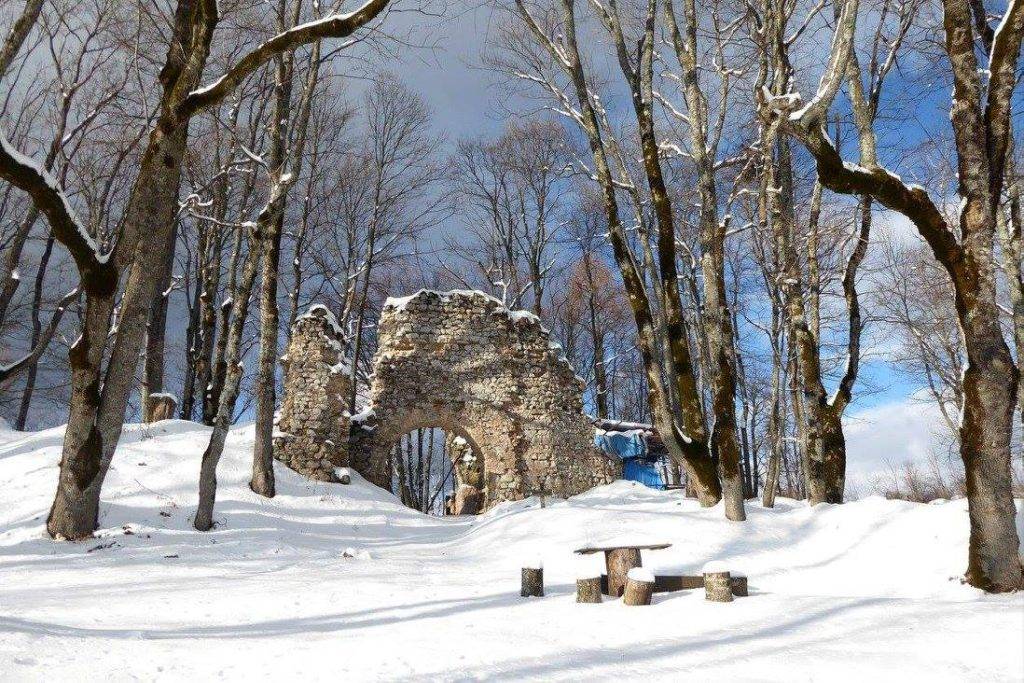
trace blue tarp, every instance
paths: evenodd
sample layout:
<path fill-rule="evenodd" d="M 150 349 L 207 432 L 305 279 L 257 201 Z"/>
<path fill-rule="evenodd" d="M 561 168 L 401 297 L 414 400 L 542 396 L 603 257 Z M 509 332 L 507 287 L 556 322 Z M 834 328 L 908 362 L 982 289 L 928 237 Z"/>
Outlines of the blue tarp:
<path fill-rule="evenodd" d="M 595 445 L 606 453 L 618 456 L 622 460 L 644 457 L 647 453 L 647 446 L 642 434 L 639 430 L 627 432 L 595 432 Z"/>
<path fill-rule="evenodd" d="M 660 472 L 654 465 L 643 461 L 648 454 L 647 444 L 642 432 L 638 430 L 623 432 L 599 432 L 595 434 L 595 445 L 603 451 L 618 457 L 623 461 L 623 479 L 640 483 L 652 488 L 663 489 L 664 485 Z"/>
<path fill-rule="evenodd" d="M 624 460 L 623 467 L 623 479 L 631 481 L 635 481 L 649 487 L 657 489 L 664 489 L 664 484 L 661 475 L 657 468 L 653 465 L 644 463 L 635 459 Z"/>

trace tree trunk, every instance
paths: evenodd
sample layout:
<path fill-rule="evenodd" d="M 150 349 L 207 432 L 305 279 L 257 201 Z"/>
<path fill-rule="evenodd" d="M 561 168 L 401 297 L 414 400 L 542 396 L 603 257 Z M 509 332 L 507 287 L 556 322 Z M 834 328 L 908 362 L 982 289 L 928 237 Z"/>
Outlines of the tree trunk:
<path fill-rule="evenodd" d="M 261 256 L 263 241 L 263 232 L 275 217 L 269 208 L 274 202 L 273 195 L 256 222 L 249 240 L 250 251 L 245 259 L 241 278 L 233 295 L 237 300 L 225 346 L 225 376 L 211 438 L 202 458 L 199 481 L 199 499 L 193 527 L 200 531 L 207 531 L 212 528 L 217 485 L 216 469 L 223 451 L 239 392 L 243 371 L 241 360 L 241 343 L 248 314 L 249 302 Z"/>
<path fill-rule="evenodd" d="M 199 353 L 201 304 L 202 282 L 202 269 L 199 263 L 203 257 L 202 239 L 198 255 L 194 288 L 189 306 L 189 320 L 186 332 L 185 374 L 182 392 L 182 402 L 179 414 L 180 419 L 187 420 L 192 420 L 194 412 Z"/>
<path fill-rule="evenodd" d="M 698 19 L 694 0 L 684 0 L 685 34 L 679 30 L 671 0 L 665 0 L 665 15 L 682 73 L 683 88 L 689 116 L 688 123 L 691 150 L 697 174 L 697 190 L 700 198 L 698 228 L 701 247 L 700 267 L 703 278 L 704 335 L 707 343 L 707 381 L 711 387 L 711 406 L 712 422 L 710 440 L 711 457 L 718 462 L 725 502 L 726 518 L 736 521 L 746 520 L 735 405 L 737 388 L 734 338 L 725 282 L 725 254 L 726 226 L 719 221 L 715 162 L 716 146 L 709 141 L 706 100 L 700 88 L 697 59 L 698 50 L 697 31 Z M 657 176 L 653 186 L 663 187 L 657 154 L 645 148 L 645 169 Z M 659 223 L 670 221 L 667 196 L 659 203 L 662 192 L 652 187 L 652 201 L 656 206 Z M 645 109 L 649 116 L 637 118 L 641 121 L 641 138 L 654 142 L 654 129 L 649 112 L 652 102 Z"/>
<path fill-rule="evenodd" d="M 623 604 L 629 606 L 645 606 L 650 605 L 655 584 L 653 581 L 644 581 L 628 576 L 623 593 Z"/>
<path fill-rule="evenodd" d="M 992 592 L 1020 590 L 1024 579 L 1019 553 L 1020 543 L 1015 522 L 1016 511 L 1012 493 L 1010 446 L 1018 380 L 1017 370 L 1001 332 L 994 297 L 975 297 L 976 290 L 959 289 L 961 303 L 958 307 L 968 361 L 963 377 L 964 402 L 960 428 L 961 456 L 964 462 L 971 530 L 966 578 L 971 585 Z"/>
<path fill-rule="evenodd" d="M 712 572 L 704 571 L 704 577 L 705 597 L 707 601 L 722 602 L 732 602 L 733 598 L 732 585 L 730 572 L 726 571 L 718 571 Z"/>
<path fill-rule="evenodd" d="M 167 263 L 166 254 L 152 244 L 168 245 L 173 229 L 182 160 L 187 136 L 187 124 L 183 124 L 168 133 L 154 131 L 140 163 L 139 173 L 124 220 L 125 230 L 134 230 L 146 238 L 136 240 L 118 319 L 118 331 L 104 377 L 101 366 L 110 331 L 117 289 L 117 274 L 108 273 L 102 282 L 83 283 L 86 299 L 82 334 L 69 353 L 72 376 L 72 393 L 57 490 L 47 521 L 47 530 L 53 538 L 76 540 L 90 536 L 97 526 L 100 490 L 121 433 L 151 304 Z"/>
<path fill-rule="evenodd" d="M 165 371 L 165 347 L 166 325 L 169 297 L 169 291 L 172 275 L 178 222 L 176 221 L 170 237 L 169 244 L 165 246 L 166 262 L 163 272 L 163 276 L 157 288 L 151 305 L 146 337 L 144 376 L 141 392 L 142 421 L 146 423 L 152 422 L 155 405 L 150 399 L 151 394 L 163 392 L 163 383 Z"/>
<path fill-rule="evenodd" d="M 40 317 L 40 311 L 45 281 L 45 276 L 52 253 L 55 241 L 52 234 L 47 240 L 37 271 L 34 284 L 32 310 L 32 331 L 30 341 L 30 348 L 34 348 L 39 343 L 42 329 Z M 15 427 L 19 431 L 25 431 L 38 371 L 38 362 L 34 362 L 28 369 Z"/>
<path fill-rule="evenodd" d="M 544 597 L 543 572 L 542 567 L 523 567 L 521 571 L 521 597 Z"/>
<path fill-rule="evenodd" d="M 20 278 L 15 276 L 19 266 L 24 246 L 39 215 L 39 210 L 32 206 L 23 220 L 19 223 L 14 235 L 10 241 L 5 247 L 5 255 L 2 286 L 0 284 L 0 325 L 5 321 L 8 308 L 21 282 Z"/>
<path fill-rule="evenodd" d="M 613 598 L 622 596 L 629 570 L 641 566 L 641 551 L 634 548 L 621 548 L 613 550 L 605 551 L 608 580 L 608 592 Z"/>
<path fill-rule="evenodd" d="M 819 503 L 842 503 L 844 499 L 846 459 L 845 439 L 843 431 L 840 413 L 828 406 L 819 411 L 818 429 L 814 441 L 808 446 L 812 454 L 807 459 L 808 470 L 805 474 L 808 500 L 811 505 Z"/>
<path fill-rule="evenodd" d="M 638 118 L 645 168 L 658 220 L 658 277 L 654 286 L 661 299 L 659 308 L 665 315 L 664 329 L 657 329 L 654 320 L 654 310 L 643 278 L 632 254 L 620 214 L 615 181 L 610 167 L 601 124 L 594 105 L 577 43 L 574 6 L 572 0 L 562 0 L 563 45 L 555 46 L 522 3 L 518 1 L 519 15 L 571 79 L 580 108 L 582 128 L 588 139 L 599 184 L 615 260 L 619 268 L 637 327 L 638 345 L 644 365 L 651 416 L 672 458 L 683 464 L 703 506 L 712 506 L 721 499 L 721 487 L 716 467 L 706 440 L 706 429 L 690 356 L 688 337 L 678 287 L 673 216 L 661 172 L 649 101 L 645 104 L 638 82 L 631 81 L 634 108 Z M 646 35 L 644 74 L 650 73 L 654 37 Z M 674 395 L 679 397 L 681 411 L 674 410 Z M 659 344 L 659 332 L 666 339 L 665 345 Z"/>
<path fill-rule="evenodd" d="M 261 257 L 260 344 L 257 373 L 254 385 L 256 403 L 254 451 L 250 489 L 266 498 L 275 496 L 275 484 L 273 466 L 273 434 L 276 399 L 276 372 L 278 352 L 279 309 L 277 300 L 281 243 L 284 219 L 285 196 L 281 196 L 281 204 L 273 220 L 269 222 Z M 291 104 L 293 75 L 293 55 L 283 55 L 276 60 L 274 119 L 270 126 L 272 150 L 270 162 L 274 173 L 281 174 L 286 158 L 289 112 Z M 283 0 L 279 9 L 282 19 L 285 8 Z"/>

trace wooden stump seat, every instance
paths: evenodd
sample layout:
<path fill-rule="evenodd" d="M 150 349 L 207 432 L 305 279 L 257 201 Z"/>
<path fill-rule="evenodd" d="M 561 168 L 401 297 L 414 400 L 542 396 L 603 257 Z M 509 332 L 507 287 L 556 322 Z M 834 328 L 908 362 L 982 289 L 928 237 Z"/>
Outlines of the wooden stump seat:
<path fill-rule="evenodd" d="M 604 546 L 592 546 L 576 549 L 574 553 L 583 555 L 601 552 L 605 554 L 607 573 L 606 594 L 612 597 L 621 597 L 624 591 L 629 570 L 638 567 L 642 566 L 641 550 L 659 550 L 668 548 L 672 545 L 668 543 L 655 544 Z"/>

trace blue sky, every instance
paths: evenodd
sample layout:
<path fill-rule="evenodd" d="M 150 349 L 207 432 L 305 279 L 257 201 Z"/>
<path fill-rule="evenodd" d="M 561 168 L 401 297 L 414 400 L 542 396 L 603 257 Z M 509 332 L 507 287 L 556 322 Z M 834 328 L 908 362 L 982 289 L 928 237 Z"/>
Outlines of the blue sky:
<path fill-rule="evenodd" d="M 505 125 L 507 113 L 497 75 L 485 69 L 479 59 L 489 36 L 493 35 L 496 20 L 489 7 L 452 4 L 448 8 L 451 19 L 438 20 L 434 26 L 437 49 L 407 53 L 401 68 L 396 70 L 408 84 L 420 91 L 433 108 L 438 129 L 444 131 L 451 140 L 483 133 L 495 134 Z M 898 463 L 904 460 L 922 461 L 931 450 L 944 451 L 945 436 L 941 432 L 937 412 L 914 394 L 920 390 L 920 384 L 895 371 L 883 358 L 869 357 L 863 360 L 859 384 L 862 390 L 847 413 L 851 483 L 862 488 L 891 462 Z M 905 151 L 948 129 L 948 84 L 941 78 L 922 78 L 924 62 L 907 62 L 892 72 L 886 88 L 905 100 L 907 93 L 912 93 L 912 106 L 895 109 L 884 99 L 879 132 L 882 149 L 895 141 L 899 150 L 886 158 L 908 181 L 916 180 L 916 170 L 928 167 L 928 158 Z M 911 227 L 902 225 L 905 239 L 917 239 Z M 884 338 L 872 340 L 884 346 Z"/>

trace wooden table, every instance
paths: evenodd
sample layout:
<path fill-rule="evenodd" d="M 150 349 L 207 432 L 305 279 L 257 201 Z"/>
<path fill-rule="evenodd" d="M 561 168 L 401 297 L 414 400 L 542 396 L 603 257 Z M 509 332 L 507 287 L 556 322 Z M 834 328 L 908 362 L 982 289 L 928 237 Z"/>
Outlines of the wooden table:
<path fill-rule="evenodd" d="M 576 549 L 574 553 L 583 555 L 601 552 L 605 554 L 607 573 L 607 595 L 618 598 L 622 595 L 629 570 L 633 568 L 642 566 L 641 550 L 659 550 L 669 548 L 672 544 L 666 543 L 658 544 L 630 545 L 587 547 Z"/>

